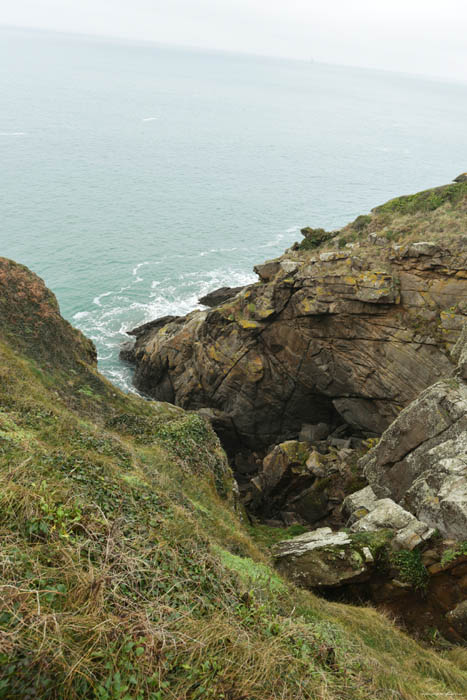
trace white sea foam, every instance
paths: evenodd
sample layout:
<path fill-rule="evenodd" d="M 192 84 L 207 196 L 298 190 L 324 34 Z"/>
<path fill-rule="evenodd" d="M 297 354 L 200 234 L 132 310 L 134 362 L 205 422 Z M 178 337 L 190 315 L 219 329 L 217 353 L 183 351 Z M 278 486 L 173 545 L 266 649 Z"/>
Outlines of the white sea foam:
<path fill-rule="evenodd" d="M 26 136 L 27 134 L 27 132 L 0 132 L 0 136 L 7 137 L 17 137 Z"/>
<path fill-rule="evenodd" d="M 138 272 L 141 267 L 146 266 L 150 264 L 149 261 L 145 261 L 140 263 L 139 263 L 133 268 L 132 273 L 133 276 L 137 275 Z M 155 263 L 153 264 L 157 264 L 159 263 Z"/>
<path fill-rule="evenodd" d="M 113 292 L 111 291 L 107 291 L 95 297 L 94 296 L 93 303 L 98 306 L 102 306 L 101 301 L 104 297 L 110 296 Z"/>
<path fill-rule="evenodd" d="M 154 121 L 160 118 L 157 116 L 151 116 L 142 119 L 143 122 L 149 122 Z"/>

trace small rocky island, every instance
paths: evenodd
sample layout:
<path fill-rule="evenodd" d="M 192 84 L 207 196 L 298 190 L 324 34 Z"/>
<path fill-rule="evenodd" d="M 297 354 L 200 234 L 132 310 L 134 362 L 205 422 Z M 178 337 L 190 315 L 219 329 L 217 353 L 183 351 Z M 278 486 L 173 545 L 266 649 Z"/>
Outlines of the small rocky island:
<path fill-rule="evenodd" d="M 272 548 L 278 569 L 297 582 L 335 599 L 370 601 L 394 612 L 410 628 L 435 627 L 457 642 L 467 637 L 467 174 L 460 175 L 454 183 L 386 202 L 338 231 L 303 228 L 304 239 L 277 258 L 255 266 L 259 282 L 242 288 L 220 290 L 203 301 L 212 308 L 193 311 L 185 317 L 159 319 L 131 331 L 137 342 L 125 349 L 123 357 L 135 365 L 134 384 L 145 395 L 202 413 L 211 422 L 229 456 L 239 488 L 240 498 L 250 517 L 273 526 L 303 525 L 309 531 Z"/>

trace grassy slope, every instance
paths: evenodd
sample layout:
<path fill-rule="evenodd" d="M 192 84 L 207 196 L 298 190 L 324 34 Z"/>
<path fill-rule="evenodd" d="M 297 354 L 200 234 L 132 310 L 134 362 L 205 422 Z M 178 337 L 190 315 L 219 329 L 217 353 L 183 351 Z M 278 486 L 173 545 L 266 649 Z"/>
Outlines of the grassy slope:
<path fill-rule="evenodd" d="M 310 229 L 309 239 L 305 238 L 300 245 L 302 250 L 312 250 L 318 246 L 323 250 L 336 244 L 342 248 L 348 243 L 366 243 L 368 234 L 375 233 L 393 243 L 406 243 L 418 240 L 438 241 L 451 246 L 455 246 L 459 237 L 467 234 L 467 182 L 462 182 L 443 186 L 393 199 L 380 206 L 374 208 L 370 214 L 361 216 L 338 232 L 327 233 L 320 229 Z M 376 254 L 373 246 L 372 255 Z"/>
<path fill-rule="evenodd" d="M 419 646 L 377 611 L 328 603 L 281 580 L 270 567 L 267 556 L 256 547 L 235 511 L 231 493 L 231 479 L 217 438 L 199 417 L 176 408 L 124 395 L 97 374 L 91 345 L 59 317 L 55 301 L 36 278 L 24 269 L 0 259 L 0 590 L 0 698 L 57 698 L 140 699 L 224 698 L 230 700 L 407 698 L 459 698 L 467 687 L 467 650 L 458 649 L 439 654 Z"/>

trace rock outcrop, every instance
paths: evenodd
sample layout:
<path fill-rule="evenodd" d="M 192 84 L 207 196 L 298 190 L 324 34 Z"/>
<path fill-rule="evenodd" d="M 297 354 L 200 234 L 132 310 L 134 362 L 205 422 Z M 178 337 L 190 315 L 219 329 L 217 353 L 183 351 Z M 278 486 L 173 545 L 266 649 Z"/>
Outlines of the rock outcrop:
<path fill-rule="evenodd" d="M 165 322 L 137 337 L 133 355 L 136 365 L 134 384 L 148 395 L 192 409 L 208 407 L 223 415 L 237 441 L 256 449 L 298 436 L 303 425 L 323 422 L 334 427 L 343 421 L 366 434 L 380 434 L 407 404 L 436 379 L 450 374 L 452 367 L 448 352 L 458 338 L 467 309 L 467 239 L 458 238 L 447 246 L 441 241 L 424 240 L 395 245 L 383 237 L 384 247 L 375 246 L 373 232 L 353 243 L 351 249 L 339 249 L 335 236 L 322 252 L 295 250 L 255 268 L 261 280 L 218 307 L 208 311 L 194 311 L 186 317 Z"/>
<path fill-rule="evenodd" d="M 273 549 L 277 567 L 299 583 L 312 588 L 344 587 L 351 599 L 362 597 L 383 605 L 413 627 L 434 624 L 452 641 L 467 640 L 467 384 L 464 380 L 467 345 L 466 324 L 452 353 L 457 365 L 452 377 L 435 383 L 404 409 L 382 436 L 378 443 L 359 462 L 370 485 L 346 497 L 341 510 L 348 516 L 347 529 L 333 532 L 329 529 L 320 529 L 280 543 Z M 363 542 L 380 542 L 385 537 L 384 547 L 376 552 L 370 549 L 371 557 L 362 557 L 362 534 L 370 537 Z M 372 565 L 375 558 L 380 561 L 377 569 Z M 416 623 L 417 614 L 424 623 Z"/>
<path fill-rule="evenodd" d="M 453 351 L 454 360 L 458 362 L 454 376 L 436 383 L 427 389 L 403 411 L 383 434 L 378 444 L 361 460 L 360 464 L 374 492 L 380 497 L 390 497 L 444 535 L 459 540 L 467 539 L 467 383 L 464 379 L 467 344 L 467 323 Z"/>
<path fill-rule="evenodd" d="M 58 366 L 69 371 L 71 367 L 84 367 L 95 368 L 97 364 L 97 356 L 94 344 L 79 331 L 71 326 L 61 315 L 58 303 L 55 296 L 45 285 L 43 280 L 26 267 L 8 259 L 0 257 L 0 333 L 2 338 L 9 341 L 12 347 L 32 358 L 40 364 Z"/>
<path fill-rule="evenodd" d="M 465 619 L 467 536 L 467 185 L 462 175 L 454 184 L 391 200 L 338 232 L 303 228 L 304 240 L 278 258 L 254 267 L 260 280 L 208 311 L 195 311 L 184 318 L 158 320 L 138 336 L 132 352 L 136 386 L 151 396 L 203 412 L 211 421 L 233 455 L 242 498 L 251 513 L 273 524 L 305 523 L 317 529 L 276 545 L 273 550 L 277 568 L 302 585 L 353 600 L 368 600 L 384 606 L 416 628 L 418 616 L 457 642 L 464 634 Z"/>
<path fill-rule="evenodd" d="M 239 293 L 245 289 L 245 286 L 239 286 L 235 287 L 222 287 L 211 292 L 199 298 L 199 303 L 209 307 L 214 307 L 219 305 L 234 297 Z"/>

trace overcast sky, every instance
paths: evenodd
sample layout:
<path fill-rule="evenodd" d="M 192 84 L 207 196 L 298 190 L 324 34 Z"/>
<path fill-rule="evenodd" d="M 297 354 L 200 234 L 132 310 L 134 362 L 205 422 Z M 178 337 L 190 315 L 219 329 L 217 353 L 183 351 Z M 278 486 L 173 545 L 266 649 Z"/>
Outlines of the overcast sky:
<path fill-rule="evenodd" d="M 313 58 L 323 62 L 370 67 L 453 78 L 467 81 L 467 0 L 305 0 L 2 0 L 0 10 L 0 24 L 142 39 L 171 44 L 186 45 L 305 59 Z"/>

